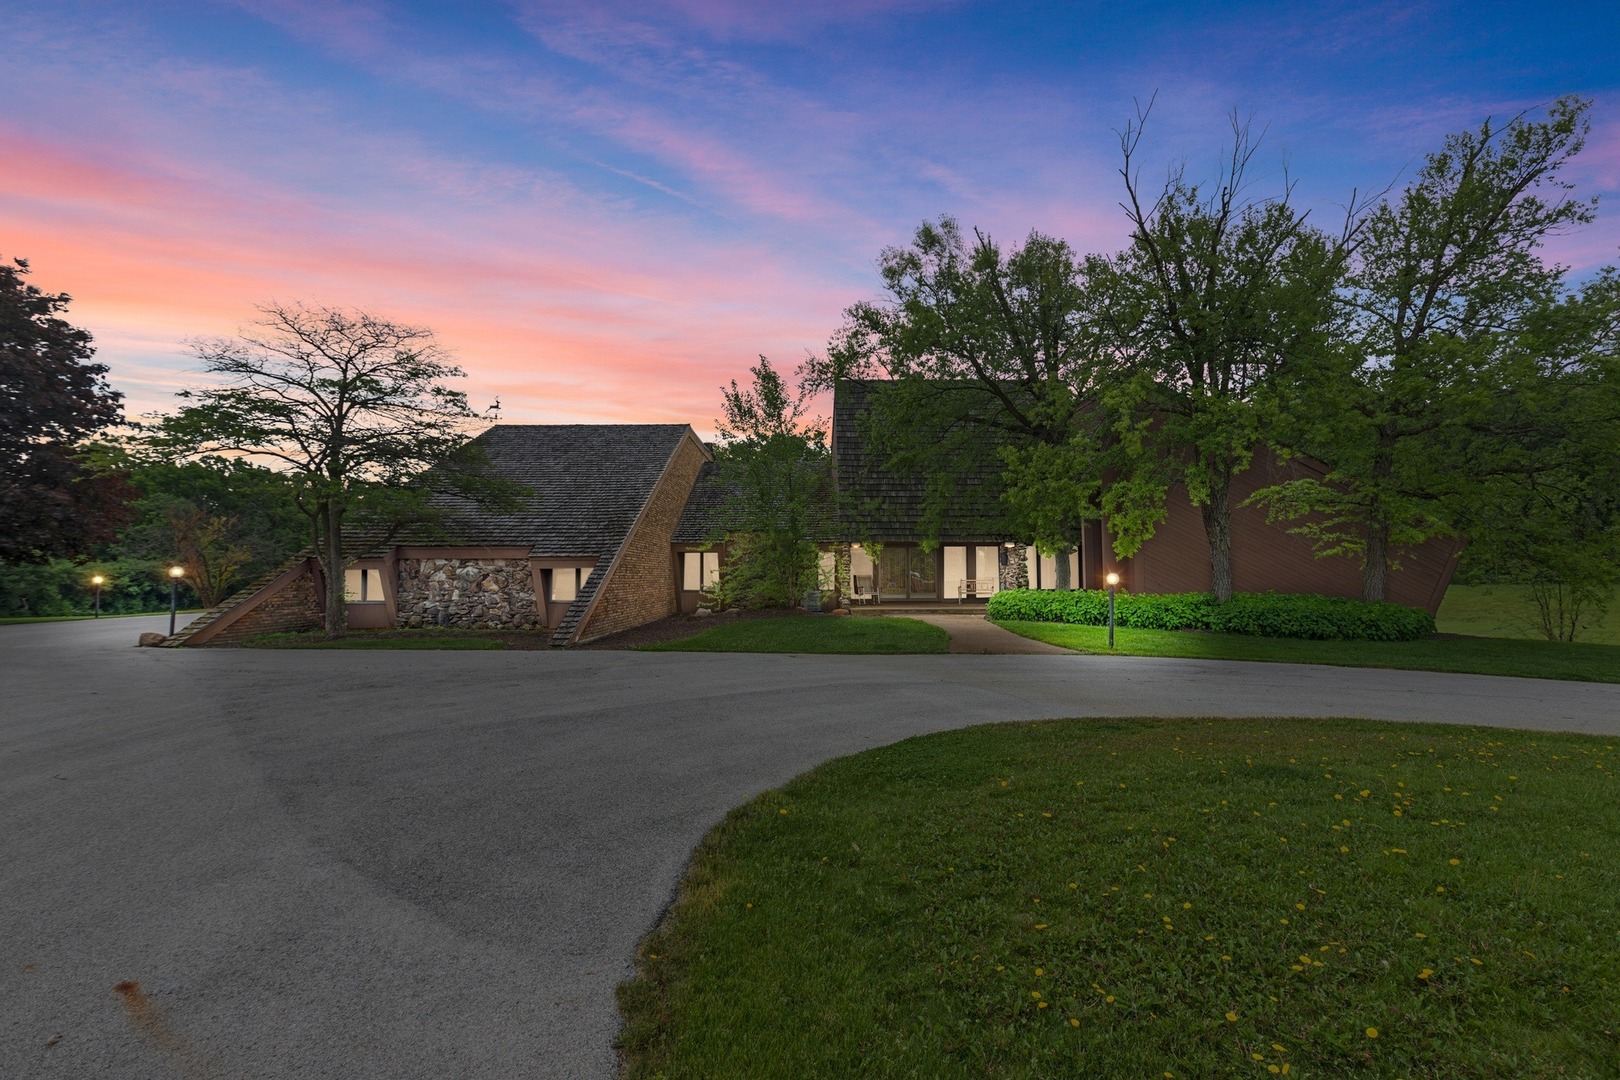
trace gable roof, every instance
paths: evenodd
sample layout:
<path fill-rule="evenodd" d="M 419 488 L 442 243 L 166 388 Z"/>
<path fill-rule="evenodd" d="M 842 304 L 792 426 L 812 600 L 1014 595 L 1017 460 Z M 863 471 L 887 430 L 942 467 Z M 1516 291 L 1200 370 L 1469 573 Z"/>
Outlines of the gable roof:
<path fill-rule="evenodd" d="M 1002 512 L 999 499 L 1002 486 L 999 464 L 987 453 L 951 472 L 930 474 L 922 468 L 905 469 L 885 459 L 889 456 L 873 445 L 866 414 L 870 412 L 875 398 L 896 383 L 871 380 L 841 381 L 835 386 L 832 447 L 836 461 L 840 513 L 843 530 L 850 539 L 882 542 L 933 539 L 944 541 L 974 541 L 1000 534 Z M 933 433 L 935 447 L 993 438 L 990 431 L 963 426 Z M 935 520 L 927 521 L 932 490 Z"/>
<path fill-rule="evenodd" d="M 530 546 L 530 557 L 592 557 L 612 554 L 621 546 L 678 446 L 693 430 L 686 424 L 501 425 L 490 428 L 474 441 L 487 455 L 492 475 L 521 484 L 531 491 L 517 510 L 483 510 L 459 500 L 443 528 L 463 544 L 486 546 Z"/>
<path fill-rule="evenodd" d="M 672 537 L 673 542 L 685 545 L 699 545 L 720 541 L 728 533 L 742 528 L 744 515 L 737 505 L 739 493 L 735 487 L 725 483 L 719 461 L 711 460 L 702 465 Z M 807 526 L 810 540 L 832 542 L 843 538 L 832 491 L 825 491 L 807 509 Z"/>

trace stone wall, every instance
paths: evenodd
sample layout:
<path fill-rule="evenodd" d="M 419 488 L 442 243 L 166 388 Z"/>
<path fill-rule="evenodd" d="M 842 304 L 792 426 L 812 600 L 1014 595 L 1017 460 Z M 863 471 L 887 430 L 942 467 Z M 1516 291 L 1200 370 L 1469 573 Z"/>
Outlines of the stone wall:
<path fill-rule="evenodd" d="M 404 627 L 443 625 L 467 629 L 497 629 L 518 630 L 541 629 L 544 625 L 544 614 L 536 605 L 535 582 L 527 559 L 447 558 L 401 559 L 397 563 L 396 600 L 397 626 Z"/>
<path fill-rule="evenodd" d="M 1029 589 L 1029 575 L 1027 557 L 1028 545 L 1016 544 L 1011 548 L 1006 550 L 1006 564 L 1000 567 L 1000 589 Z"/>
<path fill-rule="evenodd" d="M 677 610 L 672 541 L 674 532 L 705 456 L 693 438 L 683 438 L 619 555 L 618 561 L 601 587 L 595 603 L 579 633 L 578 640 L 585 641 L 626 630 L 674 614 Z"/>
<path fill-rule="evenodd" d="M 207 636 L 204 645 L 232 645 L 263 634 L 320 629 L 324 624 L 324 610 L 321 597 L 317 594 L 313 575 L 306 571 L 222 629 Z"/>

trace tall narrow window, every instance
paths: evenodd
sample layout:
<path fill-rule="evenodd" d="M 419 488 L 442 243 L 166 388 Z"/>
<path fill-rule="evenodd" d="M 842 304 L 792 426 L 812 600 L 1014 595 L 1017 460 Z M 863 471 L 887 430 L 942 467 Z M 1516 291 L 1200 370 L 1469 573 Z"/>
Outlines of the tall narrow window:
<path fill-rule="evenodd" d="M 580 580 L 580 569 L 576 567 L 552 568 L 550 598 L 551 602 L 571 602 L 577 597 Z"/>
<path fill-rule="evenodd" d="M 685 552 L 682 558 L 682 587 L 683 591 L 696 592 L 710 588 L 719 581 L 719 552 Z"/>

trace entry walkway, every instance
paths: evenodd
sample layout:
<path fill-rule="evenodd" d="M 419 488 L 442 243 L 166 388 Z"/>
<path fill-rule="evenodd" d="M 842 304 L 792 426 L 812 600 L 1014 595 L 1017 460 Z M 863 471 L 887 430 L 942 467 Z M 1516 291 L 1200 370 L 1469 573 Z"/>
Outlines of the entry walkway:
<path fill-rule="evenodd" d="M 1016 635 L 990 622 L 981 614 L 962 614 L 938 615 L 911 613 L 905 616 L 945 629 L 950 635 L 949 652 L 976 654 L 1073 654 L 1072 650 Z"/>

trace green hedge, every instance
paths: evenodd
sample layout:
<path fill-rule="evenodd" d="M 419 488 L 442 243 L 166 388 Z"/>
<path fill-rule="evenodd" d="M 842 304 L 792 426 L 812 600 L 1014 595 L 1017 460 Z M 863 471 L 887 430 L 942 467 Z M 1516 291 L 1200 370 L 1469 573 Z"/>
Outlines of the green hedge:
<path fill-rule="evenodd" d="M 1134 595 L 1120 592 L 1116 601 L 1116 624 L 1122 627 L 1167 630 L 1203 630 L 1257 636 L 1336 640 L 1405 641 L 1421 639 L 1435 632 L 1434 618 L 1427 613 L 1400 605 L 1307 594 L 1239 593 L 1222 605 L 1209 594 Z M 988 614 L 995 620 L 1056 622 L 1089 625 L 1106 625 L 1109 598 L 1106 591 L 1002 590 L 989 599 Z"/>

